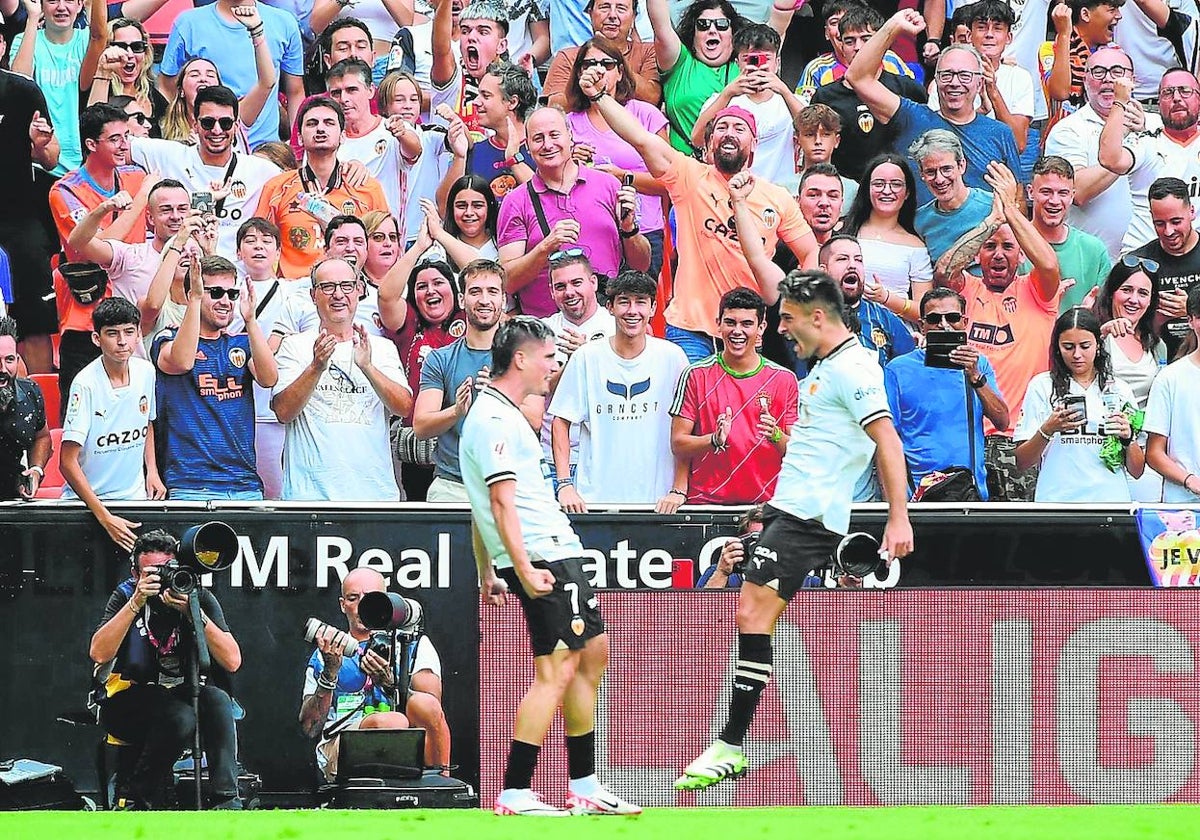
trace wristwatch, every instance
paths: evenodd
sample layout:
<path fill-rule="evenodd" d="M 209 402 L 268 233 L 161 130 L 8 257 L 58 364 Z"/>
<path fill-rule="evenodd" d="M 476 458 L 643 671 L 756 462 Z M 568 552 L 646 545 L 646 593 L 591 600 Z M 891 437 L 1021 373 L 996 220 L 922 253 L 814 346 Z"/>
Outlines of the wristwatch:
<path fill-rule="evenodd" d="M 619 234 L 621 238 L 626 239 L 632 238 L 640 234 L 640 225 L 636 223 L 632 230 L 628 231 L 619 230 Z"/>
<path fill-rule="evenodd" d="M 985 373 L 976 380 L 969 380 L 969 384 L 972 388 L 977 390 L 983 388 L 987 383 L 987 377 Z"/>

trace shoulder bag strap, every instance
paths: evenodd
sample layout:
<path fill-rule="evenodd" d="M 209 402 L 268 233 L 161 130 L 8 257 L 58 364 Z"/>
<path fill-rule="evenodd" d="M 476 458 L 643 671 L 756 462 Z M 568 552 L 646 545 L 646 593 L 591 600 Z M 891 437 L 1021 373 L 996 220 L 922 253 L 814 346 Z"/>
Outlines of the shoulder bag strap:
<path fill-rule="evenodd" d="M 525 183 L 530 196 L 533 209 L 544 238 L 550 236 L 550 227 L 548 224 L 542 203 L 538 194 L 533 185 L 532 180 Z"/>

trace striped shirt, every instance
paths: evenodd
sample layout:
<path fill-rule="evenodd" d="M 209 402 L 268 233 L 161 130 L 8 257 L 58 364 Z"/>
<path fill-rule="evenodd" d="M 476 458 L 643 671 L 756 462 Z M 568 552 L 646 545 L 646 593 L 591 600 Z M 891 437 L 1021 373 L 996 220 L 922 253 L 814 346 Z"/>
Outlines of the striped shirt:
<path fill-rule="evenodd" d="M 808 62 L 803 70 L 795 92 L 805 105 L 809 104 L 814 92 L 822 86 L 844 78 L 847 67 L 838 60 L 832 51 L 820 55 Z M 895 74 L 915 78 L 912 69 L 895 53 L 890 50 L 885 53 L 882 64 L 886 71 Z"/>
<path fill-rule="evenodd" d="M 758 425 L 764 409 L 777 419 L 785 433 L 797 419 L 798 388 L 794 373 L 763 358 L 753 372 L 737 373 L 726 367 L 720 355 L 714 355 L 691 365 L 680 378 L 669 414 L 692 422 L 692 435 L 708 435 L 715 431 L 718 417 L 728 408 L 734 412 L 726 449 L 720 452 L 710 450 L 692 458 L 689 475 L 688 502 L 699 504 L 752 504 L 768 500 L 774 491 L 783 456 L 777 447 L 759 433 Z"/>

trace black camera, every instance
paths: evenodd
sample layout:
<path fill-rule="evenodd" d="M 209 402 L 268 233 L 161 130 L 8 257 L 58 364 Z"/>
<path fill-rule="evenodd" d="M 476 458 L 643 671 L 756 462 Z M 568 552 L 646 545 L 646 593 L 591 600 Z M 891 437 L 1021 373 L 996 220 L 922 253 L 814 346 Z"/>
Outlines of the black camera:
<path fill-rule="evenodd" d="M 423 624 L 423 612 L 419 602 L 396 593 L 380 592 L 369 592 L 362 595 L 359 604 L 359 617 L 366 627 L 373 630 L 394 630 L 406 634 L 419 634 Z"/>
<path fill-rule="evenodd" d="M 152 572 L 158 576 L 162 589 L 170 591 L 176 595 L 186 597 L 198 586 L 198 577 L 195 571 L 181 563 L 176 559 L 172 559 L 163 564 L 147 568 L 146 572 Z"/>
<path fill-rule="evenodd" d="M 759 543 L 761 535 L 761 531 L 753 531 L 739 536 L 738 539 L 741 543 L 743 551 L 743 557 L 734 564 L 733 573 L 742 573 L 746 564 L 750 559 Z"/>
<path fill-rule="evenodd" d="M 390 660 L 393 638 L 393 631 L 387 631 L 379 630 L 371 633 L 367 644 L 367 650 L 375 653 L 379 656 L 386 660 Z"/>

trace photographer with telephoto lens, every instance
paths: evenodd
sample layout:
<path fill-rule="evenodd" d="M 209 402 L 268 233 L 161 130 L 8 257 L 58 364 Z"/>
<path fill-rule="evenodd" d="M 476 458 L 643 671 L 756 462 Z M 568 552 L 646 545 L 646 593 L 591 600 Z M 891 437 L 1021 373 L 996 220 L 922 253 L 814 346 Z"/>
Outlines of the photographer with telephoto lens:
<path fill-rule="evenodd" d="M 742 568 L 753 551 L 763 527 L 763 511 L 761 505 L 756 505 L 747 510 L 738 520 L 737 525 L 738 536 L 726 540 L 716 561 L 704 571 L 697 582 L 696 587 L 713 589 L 738 588 L 742 585 Z"/>
<path fill-rule="evenodd" d="M 91 639 L 89 654 L 95 665 L 93 701 L 99 706 L 99 725 L 138 753 L 128 778 L 119 778 L 115 801 L 123 809 L 163 808 L 173 764 L 193 741 L 196 725 L 188 679 L 188 659 L 196 649 L 188 616 L 189 595 L 167 588 L 165 580 L 185 589 L 188 581 L 195 583 L 196 574 L 175 563 L 180 542 L 162 529 L 141 534 L 133 545 L 131 576 L 119 584 L 109 599 L 100 625 Z M 236 739 L 229 675 L 241 668 L 241 649 L 227 626 L 221 606 L 210 591 L 197 587 L 203 630 L 212 662 L 207 682 L 199 692 L 200 726 L 212 787 L 211 808 L 241 809 L 237 794 Z"/>
<path fill-rule="evenodd" d="M 348 729 L 400 729 L 412 726 L 426 729 L 425 764 L 449 774 L 450 733 L 441 704 L 442 689 L 440 659 L 428 637 L 420 633 L 408 671 L 410 675 L 404 710 L 389 708 L 394 689 L 394 671 L 388 659 L 390 638 L 382 645 L 381 634 L 367 627 L 358 613 L 363 595 L 386 591 L 386 582 L 379 572 L 365 567 L 351 571 L 343 581 L 339 604 L 348 624 L 345 632 L 310 619 L 306 638 L 317 646 L 307 665 L 299 721 L 305 736 L 319 739 L 316 749 L 318 766 L 330 782 L 336 778 L 340 733 Z M 397 643 L 396 651 L 409 649 Z"/>

